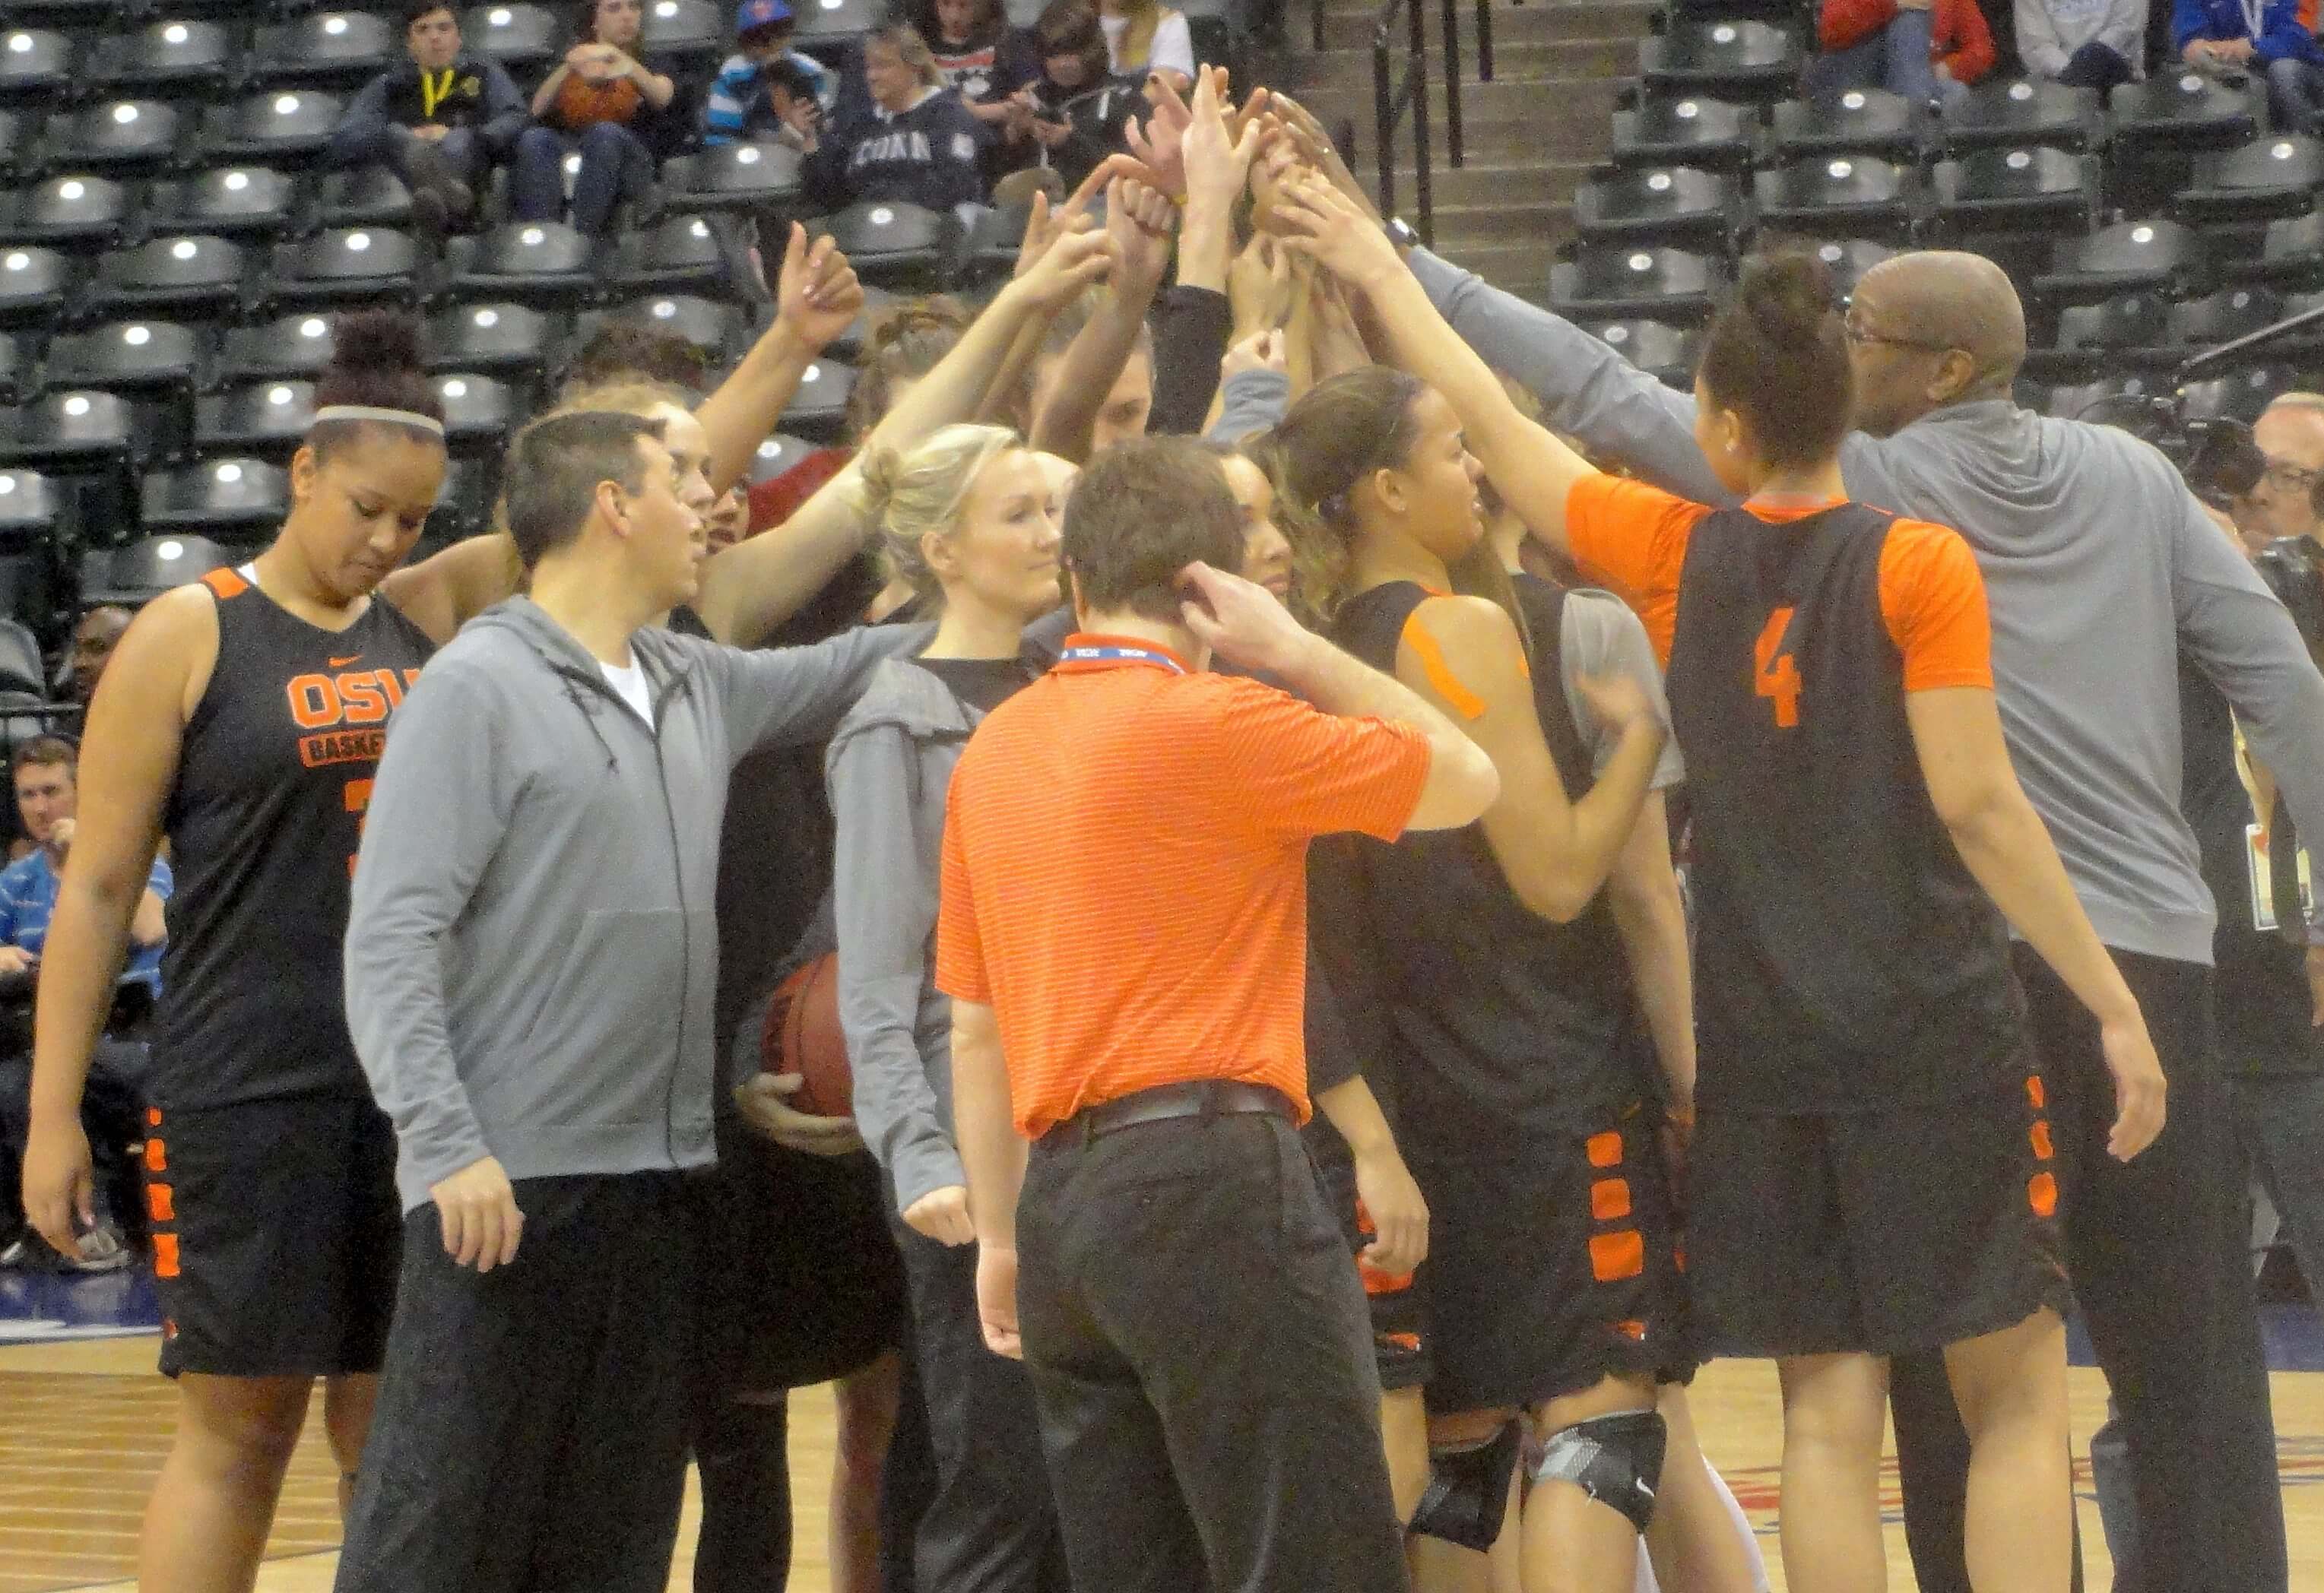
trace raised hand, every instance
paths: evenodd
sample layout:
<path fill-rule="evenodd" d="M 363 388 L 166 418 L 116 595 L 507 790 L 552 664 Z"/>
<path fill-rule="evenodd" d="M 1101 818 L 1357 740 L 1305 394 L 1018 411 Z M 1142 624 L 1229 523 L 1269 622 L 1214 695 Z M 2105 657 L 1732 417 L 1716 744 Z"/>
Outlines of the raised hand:
<path fill-rule="evenodd" d="M 1276 197 L 1275 216 L 1277 232 L 1289 248 L 1316 262 L 1345 281 L 1360 288 L 1386 280 L 1404 271 L 1404 264 L 1383 230 L 1323 179 L 1304 175 L 1285 187 Z"/>
<path fill-rule="evenodd" d="M 1055 310 L 1093 284 L 1106 278 L 1119 261 L 1118 248 L 1106 230 L 1096 228 L 1086 215 L 1073 216 L 1065 229 L 1059 230 L 1039 257 L 1012 285 L 1028 294 L 1037 307 Z"/>
<path fill-rule="evenodd" d="M 1284 373 L 1287 368 L 1284 333 L 1279 328 L 1268 327 L 1249 335 L 1231 345 L 1222 360 L 1221 382 L 1251 370 L 1264 369 Z"/>
<path fill-rule="evenodd" d="M 1251 163 L 1261 142 L 1262 128 L 1257 121 L 1245 121 L 1238 137 L 1230 133 L 1223 107 L 1224 69 L 1204 68 L 1197 76 L 1193 101 L 1181 134 L 1179 151 L 1183 188 L 1190 210 L 1201 206 L 1206 214 L 1223 216 L 1243 190 Z"/>
<path fill-rule="evenodd" d="M 808 244 L 804 226 L 792 222 L 777 283 L 778 318 L 807 349 L 819 352 L 851 326 L 862 312 L 865 296 L 847 259 L 827 235 Z"/>
<path fill-rule="evenodd" d="M 1269 97 L 1268 112 L 1280 120 L 1289 134 L 1288 143 L 1296 151 L 1299 160 L 1323 176 L 1343 196 L 1377 223 L 1382 219 L 1366 190 L 1345 163 L 1330 135 L 1313 114 L 1290 97 L 1278 94 Z"/>
<path fill-rule="evenodd" d="M 1142 183 L 1128 179 L 1118 179 L 1109 185 L 1106 230 L 1114 245 L 1122 270 L 1136 281 L 1157 284 L 1168 267 L 1177 210 L 1167 196 Z"/>
<path fill-rule="evenodd" d="M 1158 74 L 1149 77 L 1149 97 L 1154 107 L 1142 124 L 1134 117 L 1125 126 L 1125 138 L 1131 153 L 1152 172 L 1157 185 L 1175 198 L 1186 195 L 1183 141 L 1193 113 L 1170 79 Z"/>
<path fill-rule="evenodd" d="M 1293 286 L 1290 255 L 1271 235 L 1255 232 L 1250 241 L 1230 264 L 1226 290 L 1231 308 L 1232 323 L 1238 338 L 1283 325 L 1291 308 Z"/>

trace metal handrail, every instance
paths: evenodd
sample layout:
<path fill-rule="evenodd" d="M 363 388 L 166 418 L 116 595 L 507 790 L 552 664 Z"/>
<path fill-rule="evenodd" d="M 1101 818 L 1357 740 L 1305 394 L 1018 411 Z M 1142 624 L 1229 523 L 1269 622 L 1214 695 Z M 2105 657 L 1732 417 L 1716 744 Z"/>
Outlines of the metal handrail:
<path fill-rule="evenodd" d="M 1397 129 L 1406 110 L 1411 111 L 1416 212 L 1414 224 L 1424 243 L 1433 244 L 1433 148 L 1427 91 L 1426 14 L 1423 0 L 1382 0 L 1372 30 L 1376 152 L 1379 166 L 1379 205 L 1383 215 L 1396 215 L 1394 167 Z M 1465 132 L 1462 95 L 1462 55 L 1458 30 L 1461 0 L 1441 0 L 1441 25 L 1446 94 L 1445 125 L 1448 161 L 1455 170 L 1465 166 Z M 1493 73 L 1490 0 L 1476 0 L 1479 81 L 1491 81 Z M 1399 79 L 1391 65 L 1399 14 L 1406 23 L 1404 70 Z M 1316 24 L 1318 49 L 1322 35 L 1322 0 L 1317 0 Z"/>

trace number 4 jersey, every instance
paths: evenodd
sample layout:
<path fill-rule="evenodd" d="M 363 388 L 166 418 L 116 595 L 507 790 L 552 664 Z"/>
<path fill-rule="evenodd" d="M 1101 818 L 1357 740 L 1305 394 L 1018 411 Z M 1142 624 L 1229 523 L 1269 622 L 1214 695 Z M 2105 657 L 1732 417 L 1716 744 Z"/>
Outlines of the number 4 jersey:
<path fill-rule="evenodd" d="M 388 719 L 433 649 L 427 636 L 387 602 L 375 596 L 356 622 L 337 632 L 312 626 L 266 597 L 246 566 L 205 576 L 216 600 L 219 648 L 208 684 L 185 729 L 178 774 L 163 816 L 179 886 L 168 907 L 163 990 L 148 1091 L 164 1110 L 208 1108 L 262 1098 L 320 1094 L 369 1095 L 344 1019 L 341 961 L 351 872 Z"/>
<path fill-rule="evenodd" d="M 1969 548 L 1954 531 L 1848 502 L 1712 511 L 1631 482 L 1596 477 L 1574 488 L 1567 529 L 1578 561 L 1634 601 L 1667 665 L 1674 726 L 1687 761 L 1693 834 L 1701 1103 L 1730 1110 L 1792 1114 L 1877 1110 L 1941 1102 L 2007 1077 L 2021 1057 L 2019 1008 L 2002 917 L 1968 871 L 1929 797 L 1905 711 L 1906 694 L 1950 687 L 1991 688 L 1990 635 L 1981 578 Z"/>

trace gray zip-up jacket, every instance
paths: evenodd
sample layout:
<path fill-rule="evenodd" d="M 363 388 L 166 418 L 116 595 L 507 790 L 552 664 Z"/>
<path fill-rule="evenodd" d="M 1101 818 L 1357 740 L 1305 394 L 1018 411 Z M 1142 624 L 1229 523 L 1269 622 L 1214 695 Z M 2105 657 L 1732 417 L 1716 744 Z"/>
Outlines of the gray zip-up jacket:
<path fill-rule="evenodd" d="M 2000 399 L 1944 408 L 1886 438 L 1851 434 L 1840 456 L 1851 499 L 1960 530 L 1974 550 L 1987 587 L 1999 712 L 2018 778 L 2048 827 L 2083 907 L 2104 943 L 2119 950 L 2209 964 L 2215 914 L 2194 838 L 2182 815 L 2176 651 L 2181 647 L 2234 706 L 2255 756 L 2275 774 L 2301 834 L 2324 823 L 2324 683 L 2288 614 L 2158 451 L 2117 428 L 2047 419 Z M 1552 425 L 1661 487 L 1702 503 L 1729 502 L 1693 440 L 1694 401 L 1630 365 L 1606 343 L 1422 250 L 1410 262 L 1437 307 L 1464 340 L 1543 401 Z"/>
<path fill-rule="evenodd" d="M 348 1016 L 360 1062 L 400 1137 L 399 1189 L 407 1211 L 426 1203 L 432 1184 L 489 1155 L 513 1178 L 679 1169 L 713 1163 L 715 896 L 720 829 L 733 764 L 754 749 L 825 735 L 888 655 L 927 643 L 927 627 L 859 630 L 814 647 L 748 653 L 647 628 L 631 639 L 654 698 L 651 727 L 610 687 L 596 659 L 528 597 L 492 608 L 435 656 L 392 721 L 359 851 L 344 961 Z"/>
<path fill-rule="evenodd" d="M 946 795 L 954 767 L 981 716 L 931 672 L 905 658 L 883 663 L 833 736 L 825 756 L 826 783 L 835 823 L 834 894 L 838 948 L 838 1003 L 853 1079 L 854 1113 L 859 1134 L 888 1175 L 899 1213 L 935 1189 L 966 1183 L 953 1132 L 949 1001 L 934 985 L 932 955 Z"/>

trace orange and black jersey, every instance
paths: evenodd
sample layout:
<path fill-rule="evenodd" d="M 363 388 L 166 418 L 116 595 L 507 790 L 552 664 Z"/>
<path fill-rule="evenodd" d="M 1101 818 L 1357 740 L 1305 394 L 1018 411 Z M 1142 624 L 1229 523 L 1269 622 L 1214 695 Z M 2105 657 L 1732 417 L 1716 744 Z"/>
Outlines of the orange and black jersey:
<path fill-rule="evenodd" d="M 164 986 L 148 1090 L 164 1110 L 190 1110 L 273 1096 L 368 1093 L 344 1018 L 341 961 L 352 867 L 389 716 L 433 649 L 428 637 L 385 600 L 374 597 L 358 621 L 340 632 L 315 628 L 270 600 L 244 568 L 205 576 L 216 600 L 218 641 L 216 667 L 184 732 L 179 771 L 163 815 L 179 884 L 168 907 Z"/>
<path fill-rule="evenodd" d="M 2020 1007 L 2001 916 L 1968 871 L 1931 802 L 1904 705 L 1910 691 L 1990 685 L 1989 631 L 1980 576 L 1968 547 L 1955 532 L 1844 502 L 1786 511 L 1706 510 L 1639 483 L 1597 476 L 1578 483 L 1568 500 L 1568 535 L 1577 560 L 1633 600 L 1667 663 L 1674 725 L 1688 763 L 1693 825 L 1701 1102 L 1728 1109 L 1791 1114 L 1878 1110 L 1948 1100 L 2009 1076 L 2021 1054 Z"/>

